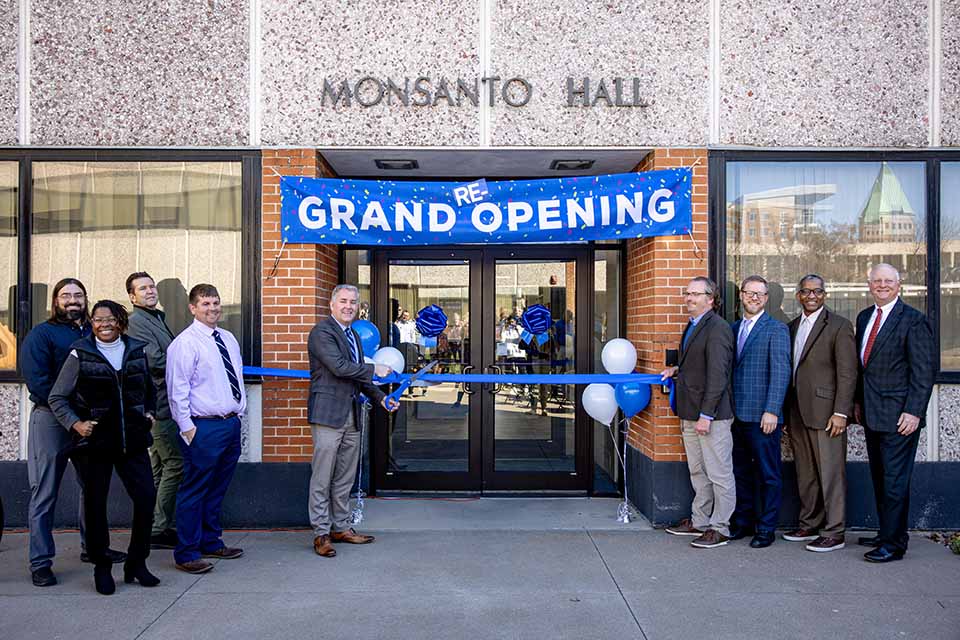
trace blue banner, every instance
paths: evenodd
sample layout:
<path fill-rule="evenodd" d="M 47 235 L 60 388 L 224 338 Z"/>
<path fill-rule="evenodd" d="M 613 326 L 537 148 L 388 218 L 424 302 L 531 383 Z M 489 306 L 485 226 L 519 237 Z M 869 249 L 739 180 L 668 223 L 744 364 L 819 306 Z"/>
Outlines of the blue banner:
<path fill-rule="evenodd" d="M 479 181 L 471 183 L 322 179 L 284 176 L 280 179 L 282 240 L 293 243 L 404 245 L 551 242 L 575 242 L 686 234 L 691 227 L 692 169 L 684 168 L 637 173 L 519 181 Z"/>

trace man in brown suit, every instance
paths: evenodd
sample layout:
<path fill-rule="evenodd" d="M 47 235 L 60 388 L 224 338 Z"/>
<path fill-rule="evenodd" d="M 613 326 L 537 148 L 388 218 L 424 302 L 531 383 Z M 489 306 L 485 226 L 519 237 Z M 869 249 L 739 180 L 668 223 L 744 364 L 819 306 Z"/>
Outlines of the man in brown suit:
<path fill-rule="evenodd" d="M 787 423 L 795 457 L 800 502 L 799 527 L 782 535 L 788 541 L 811 541 L 805 549 L 816 552 L 829 552 L 844 548 L 845 521 L 847 422 L 852 413 L 857 379 L 857 359 L 853 327 L 850 321 L 832 312 L 824 306 L 827 295 L 823 278 L 814 273 L 801 278 L 796 296 L 803 309 L 802 313 L 789 324 L 793 353 L 792 360 L 793 374 L 787 400 Z"/>

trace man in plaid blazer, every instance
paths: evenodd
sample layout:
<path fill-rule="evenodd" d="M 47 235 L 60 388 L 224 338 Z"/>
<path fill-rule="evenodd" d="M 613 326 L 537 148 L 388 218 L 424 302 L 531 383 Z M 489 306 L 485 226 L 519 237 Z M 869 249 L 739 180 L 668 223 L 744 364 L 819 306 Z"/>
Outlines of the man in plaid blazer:
<path fill-rule="evenodd" d="M 899 299 L 900 275 L 893 266 L 880 263 L 870 270 L 868 284 L 875 303 L 857 316 L 857 342 L 860 364 L 854 412 L 857 423 L 863 425 L 880 526 L 877 537 L 859 539 L 861 545 L 876 547 L 864 555 L 867 561 L 882 563 L 902 559 L 908 544 L 907 524 L 909 509 L 910 482 L 918 443 L 937 368 L 937 350 L 930 323 L 922 313 Z"/>
<path fill-rule="evenodd" d="M 731 539 L 737 539 L 755 534 L 749 545 L 753 548 L 769 547 L 774 542 L 782 491 L 781 460 L 782 407 L 791 376 L 789 331 L 786 325 L 764 312 L 768 294 L 768 284 L 761 276 L 751 275 L 743 281 L 740 290 L 743 318 L 731 326 L 736 342 L 733 376 L 735 419 L 733 430 L 733 465 L 736 484 L 736 506 L 731 522 Z M 759 496 L 759 512 L 755 508 L 755 500 Z"/>

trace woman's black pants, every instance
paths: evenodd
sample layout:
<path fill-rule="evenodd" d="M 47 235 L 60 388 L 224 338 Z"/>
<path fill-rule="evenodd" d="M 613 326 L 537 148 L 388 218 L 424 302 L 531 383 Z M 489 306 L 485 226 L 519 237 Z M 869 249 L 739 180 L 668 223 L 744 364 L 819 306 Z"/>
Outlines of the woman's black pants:
<path fill-rule="evenodd" d="M 74 453 L 73 460 L 84 485 L 84 499 L 86 534 L 86 548 L 92 562 L 100 567 L 112 564 L 105 554 L 110 545 L 107 515 L 107 504 L 112 473 L 115 469 L 133 503 L 133 520 L 128 552 L 128 562 L 133 565 L 142 564 L 150 553 L 150 539 L 156 497 L 148 451 L 144 450 L 137 453 L 113 454 L 95 451 Z"/>

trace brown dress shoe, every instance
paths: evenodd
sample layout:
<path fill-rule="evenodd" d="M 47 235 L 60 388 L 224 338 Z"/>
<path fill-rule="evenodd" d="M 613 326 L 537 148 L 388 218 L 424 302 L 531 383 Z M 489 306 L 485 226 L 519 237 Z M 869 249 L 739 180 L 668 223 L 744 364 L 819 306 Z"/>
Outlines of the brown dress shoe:
<path fill-rule="evenodd" d="M 342 532 L 331 532 L 331 539 L 333 543 L 365 544 L 372 543 L 375 539 L 375 537 L 371 535 L 359 534 L 352 528 Z"/>
<path fill-rule="evenodd" d="M 829 552 L 839 550 L 845 547 L 844 537 L 818 537 L 816 540 L 805 546 L 805 550 L 816 552 Z"/>
<path fill-rule="evenodd" d="M 336 551 L 332 545 L 330 535 L 323 534 L 314 538 L 314 550 L 317 555 L 328 557 L 332 557 L 336 556 Z"/>
<path fill-rule="evenodd" d="M 193 574 L 200 574 L 208 572 L 213 569 L 214 565 L 204 560 L 199 559 L 183 563 L 178 563 L 175 565 L 178 570 Z"/>
<path fill-rule="evenodd" d="M 702 535 L 704 531 L 694 527 L 691 519 L 686 518 L 674 525 L 668 527 L 664 530 L 670 534 L 680 536 L 691 536 L 698 537 Z"/>
<path fill-rule="evenodd" d="M 713 529 L 708 529 L 702 535 L 691 542 L 691 546 L 708 549 L 725 545 L 729 543 L 729 538 L 721 533 Z"/>
<path fill-rule="evenodd" d="M 233 559 L 240 558 L 243 554 L 243 550 L 239 548 L 233 548 L 224 546 L 214 551 L 201 553 L 204 558 Z"/>
<path fill-rule="evenodd" d="M 782 536 L 784 540 L 795 542 L 799 542 L 815 540 L 820 537 L 816 530 L 800 528 L 786 532 Z"/>

